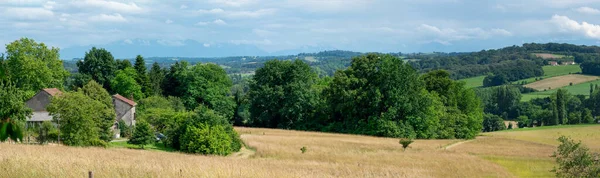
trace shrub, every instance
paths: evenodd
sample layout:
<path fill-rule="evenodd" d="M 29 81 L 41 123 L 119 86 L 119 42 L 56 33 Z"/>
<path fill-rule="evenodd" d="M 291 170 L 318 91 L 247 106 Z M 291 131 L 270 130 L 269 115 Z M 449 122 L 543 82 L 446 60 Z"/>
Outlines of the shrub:
<path fill-rule="evenodd" d="M 40 144 L 45 144 L 49 141 L 51 140 L 50 135 L 50 133 L 54 132 L 58 132 L 55 130 L 57 130 L 52 123 L 53 122 L 48 121 L 44 121 L 37 130 L 37 135 L 36 139 L 39 143 Z"/>
<path fill-rule="evenodd" d="M 411 143 L 413 143 L 413 140 L 411 139 L 404 138 L 400 139 L 399 143 L 402 145 L 403 149 L 403 150 L 407 150 L 406 149 Z"/>
<path fill-rule="evenodd" d="M 125 138 L 129 138 L 131 135 L 131 127 L 126 125 L 125 121 L 121 120 L 119 120 L 118 123 L 118 128 L 120 131 L 120 136 Z"/>
<path fill-rule="evenodd" d="M 219 125 L 211 126 L 201 123 L 198 127 L 192 126 L 188 126 L 184 134 L 181 139 L 182 139 L 181 144 L 182 142 L 181 148 L 184 152 L 206 154 L 227 155 L 234 151 L 231 145 L 232 139 L 225 131 L 224 127 Z"/>
<path fill-rule="evenodd" d="M 175 137 L 179 138 L 179 147 L 182 151 L 192 153 L 206 154 L 227 155 L 233 152 L 239 151 L 242 145 L 241 140 L 233 128 L 233 127 L 226 118 L 212 110 L 205 107 L 200 107 L 195 110 L 195 115 L 187 119 L 184 123 L 179 125 L 179 131 L 174 132 L 170 132 L 171 137 Z"/>
<path fill-rule="evenodd" d="M 143 120 L 139 120 L 134 128 L 134 131 L 132 137 L 128 142 L 129 144 L 133 144 L 138 145 L 143 149 L 145 145 L 152 143 L 153 142 L 155 138 L 151 127 L 148 123 Z"/>
<path fill-rule="evenodd" d="M 304 146 L 300 149 L 303 154 L 307 151 L 307 148 Z"/>
<path fill-rule="evenodd" d="M 576 142 L 569 138 L 564 136 L 562 136 L 557 140 L 562 143 L 560 144 L 555 152 L 552 156 L 553 158 L 554 156 L 558 165 L 553 171 L 555 172 L 557 177 L 600 177 L 600 155 L 596 153 L 590 153 L 588 148 L 581 144 L 581 142 Z"/>

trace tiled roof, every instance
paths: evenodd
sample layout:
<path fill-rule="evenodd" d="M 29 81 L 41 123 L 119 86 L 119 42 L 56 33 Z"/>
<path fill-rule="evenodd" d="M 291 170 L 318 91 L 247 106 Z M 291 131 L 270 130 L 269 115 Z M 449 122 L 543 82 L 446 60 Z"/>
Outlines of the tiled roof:
<path fill-rule="evenodd" d="M 137 104 L 137 103 L 118 94 L 114 94 L 116 95 L 113 95 L 113 97 L 122 101 L 132 106 L 136 106 Z"/>
<path fill-rule="evenodd" d="M 44 91 L 51 95 L 52 96 L 54 96 L 62 94 L 62 93 L 59 89 L 55 88 L 47 88 L 42 90 Z"/>

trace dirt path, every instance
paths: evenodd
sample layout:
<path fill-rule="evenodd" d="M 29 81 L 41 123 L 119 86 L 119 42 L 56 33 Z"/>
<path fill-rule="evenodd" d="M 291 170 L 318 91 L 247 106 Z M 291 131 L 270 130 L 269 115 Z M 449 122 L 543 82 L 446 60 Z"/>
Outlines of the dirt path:
<path fill-rule="evenodd" d="M 476 140 L 474 139 L 469 139 L 471 140 L 466 140 L 458 142 L 448 145 L 445 147 L 443 148 L 446 150 L 448 150 L 456 146 L 466 143 Z"/>
<path fill-rule="evenodd" d="M 230 155 L 229 156 L 229 157 L 236 158 L 246 159 L 249 158 L 256 153 L 256 151 L 246 148 L 246 146 L 242 146 L 242 148 L 237 152 Z"/>

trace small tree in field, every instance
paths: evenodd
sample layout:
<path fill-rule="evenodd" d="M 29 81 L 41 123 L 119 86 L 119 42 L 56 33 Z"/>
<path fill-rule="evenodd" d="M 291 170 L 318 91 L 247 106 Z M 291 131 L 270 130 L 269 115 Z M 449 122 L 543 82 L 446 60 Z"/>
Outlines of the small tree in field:
<path fill-rule="evenodd" d="M 402 138 L 402 140 L 401 138 L 399 142 L 402 146 L 404 151 L 406 150 L 406 147 L 407 149 L 409 145 L 414 142 L 412 139 Z"/>
<path fill-rule="evenodd" d="M 136 124 L 133 134 L 131 138 L 127 143 L 132 144 L 139 145 L 143 150 L 145 145 L 152 143 L 154 139 L 153 133 L 152 129 L 148 123 L 142 120 Z"/>

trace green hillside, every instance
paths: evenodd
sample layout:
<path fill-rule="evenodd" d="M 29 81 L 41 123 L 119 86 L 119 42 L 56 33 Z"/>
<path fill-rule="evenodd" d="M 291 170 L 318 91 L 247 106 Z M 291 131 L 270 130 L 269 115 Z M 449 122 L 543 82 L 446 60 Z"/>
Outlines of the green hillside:
<path fill-rule="evenodd" d="M 543 75 L 542 78 L 546 78 L 564 75 L 577 73 L 581 73 L 581 69 L 579 65 L 564 65 L 559 66 L 543 66 L 544 73 L 544 77 Z M 536 82 L 535 81 L 535 77 L 531 78 L 529 78 L 513 82 L 515 84 L 520 84 L 524 81 L 526 83 Z"/>
<path fill-rule="evenodd" d="M 544 76 L 541 78 L 546 78 L 570 74 L 579 73 L 581 72 L 581 68 L 577 65 L 567 65 L 563 66 L 544 66 L 542 67 L 544 71 Z M 467 78 L 459 80 L 459 81 L 463 81 L 466 83 L 466 87 L 469 88 L 474 88 L 483 86 L 483 81 L 485 77 L 485 75 L 480 76 L 468 78 Z M 531 78 L 529 78 L 513 82 L 515 84 L 521 84 L 524 80 L 526 84 L 527 83 L 535 82 L 535 77 Z"/>
<path fill-rule="evenodd" d="M 596 85 L 600 85 L 600 80 L 596 80 L 596 81 L 589 82 L 578 84 L 576 85 L 563 87 L 562 89 L 565 89 L 570 93 L 574 95 L 584 95 L 589 96 L 590 86 L 590 84 Z M 538 92 L 523 94 L 522 101 L 528 101 L 534 98 L 542 98 L 550 96 L 552 93 L 556 92 L 557 88 L 552 90 L 542 91 Z"/>
<path fill-rule="evenodd" d="M 466 83 L 466 87 L 469 88 L 474 88 L 483 86 L 483 81 L 485 77 L 486 76 L 479 76 L 475 77 L 467 78 L 459 80 L 460 81 L 462 81 Z"/>

